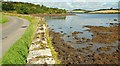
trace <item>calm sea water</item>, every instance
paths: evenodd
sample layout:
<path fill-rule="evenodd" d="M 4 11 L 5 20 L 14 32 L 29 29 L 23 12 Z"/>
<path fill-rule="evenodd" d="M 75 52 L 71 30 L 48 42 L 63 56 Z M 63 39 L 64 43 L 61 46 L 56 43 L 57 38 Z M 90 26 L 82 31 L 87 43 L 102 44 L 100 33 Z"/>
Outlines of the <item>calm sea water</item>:
<path fill-rule="evenodd" d="M 48 24 L 51 29 L 54 29 L 55 33 L 56 32 L 64 31 L 62 32 L 68 34 L 66 35 L 71 35 L 72 32 L 76 31 L 83 32 L 83 34 L 80 34 L 77 36 L 82 37 L 83 37 L 91 39 L 92 38 L 91 34 L 93 34 L 87 31 L 83 31 L 89 28 L 87 28 L 83 27 L 87 25 L 96 26 L 109 26 L 109 23 L 116 23 L 118 22 L 113 20 L 116 19 L 118 19 L 118 14 L 76 14 L 78 15 L 69 16 L 65 16 L 65 18 L 64 19 L 60 19 L 54 18 L 46 19 L 46 20 Z M 70 40 L 72 38 L 68 38 L 64 37 L 66 40 Z M 71 27 L 73 28 L 70 28 Z"/>
<path fill-rule="evenodd" d="M 84 31 L 87 29 L 89 28 L 87 28 L 83 27 L 87 25 L 96 26 L 110 26 L 109 23 L 117 23 L 119 22 L 113 20 L 116 19 L 118 20 L 118 14 L 78 14 L 76 15 L 69 16 L 55 17 L 49 17 L 51 18 L 46 17 L 47 24 L 49 25 L 49 28 L 54 29 L 55 32 L 59 32 L 63 31 L 63 35 L 65 33 L 67 34 L 62 38 L 66 41 L 73 41 L 73 36 L 70 35 L 72 35 L 71 33 L 75 31 L 83 32 L 83 34 L 81 34 L 81 33 L 77 35 L 78 37 L 83 38 L 87 38 L 92 39 L 92 33 L 88 31 Z M 104 46 L 108 46 L 106 45 L 95 44 L 93 49 L 101 46 L 101 47 Z M 77 48 L 82 47 L 86 46 L 87 45 L 78 44 L 80 45 L 76 44 L 74 44 L 74 46 L 79 47 Z M 71 37 L 66 37 L 69 35 Z"/>

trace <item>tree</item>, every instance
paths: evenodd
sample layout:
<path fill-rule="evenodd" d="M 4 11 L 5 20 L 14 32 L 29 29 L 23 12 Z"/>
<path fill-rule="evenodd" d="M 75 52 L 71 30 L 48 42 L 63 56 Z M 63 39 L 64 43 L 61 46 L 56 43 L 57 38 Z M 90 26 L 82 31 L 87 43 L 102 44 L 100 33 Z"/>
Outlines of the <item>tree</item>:
<path fill-rule="evenodd" d="M 39 6 L 41 5 L 37 5 L 29 3 L 17 2 L 3 2 L 2 4 L 3 6 L 2 7 L 4 11 L 13 11 L 14 12 L 15 11 L 20 14 L 35 14 L 39 13 L 44 14 L 42 13 L 49 14 L 53 14 L 60 13 L 58 14 L 65 13 L 66 13 L 66 10 L 55 8 L 50 8 L 43 5 Z"/>
<path fill-rule="evenodd" d="M 3 3 L 2 5 L 2 9 L 6 11 L 10 11 L 14 10 L 14 8 L 13 4 L 8 2 L 9 3 Z"/>
<path fill-rule="evenodd" d="M 113 8 L 110 8 L 111 11 Z"/>

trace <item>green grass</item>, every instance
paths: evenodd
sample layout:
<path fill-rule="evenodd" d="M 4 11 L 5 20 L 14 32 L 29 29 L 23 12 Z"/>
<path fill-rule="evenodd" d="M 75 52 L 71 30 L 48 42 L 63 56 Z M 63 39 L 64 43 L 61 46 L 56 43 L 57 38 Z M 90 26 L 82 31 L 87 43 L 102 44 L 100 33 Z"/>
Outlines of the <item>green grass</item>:
<path fill-rule="evenodd" d="M 31 43 L 34 36 L 35 31 L 36 29 L 35 28 L 37 27 L 38 19 L 34 18 L 35 17 L 25 16 L 20 16 L 18 17 L 24 18 L 30 21 L 30 24 L 28 28 L 25 32 L 23 36 L 14 44 L 13 45 L 3 57 L 2 62 L 2 64 L 26 64 L 26 61 L 28 53 L 28 49 Z M 49 35 L 49 31 L 48 28 L 46 32 L 47 34 L 47 40 L 52 53 L 54 60 L 55 58 L 56 64 L 59 64 L 61 63 L 59 59 L 58 58 L 58 53 L 55 51 L 51 41 L 51 39 Z M 45 23 L 46 25 L 46 22 L 44 21 L 39 23 L 41 24 Z M 8 15 L 10 15 L 9 13 Z M 60 66 L 62 65 L 58 65 Z"/>
<path fill-rule="evenodd" d="M 55 50 L 52 44 L 52 41 L 49 35 L 49 32 L 48 27 L 46 31 L 47 36 L 47 40 L 49 47 L 50 48 L 54 59 L 56 63 L 57 64 L 61 64 L 61 62 L 58 58 L 58 54 Z M 62 65 L 57 65 L 60 66 Z"/>
<path fill-rule="evenodd" d="M 0 24 L 2 24 L 8 22 L 10 20 L 5 16 L 7 15 L 1 15 L 0 18 L 1 16 L 0 20 Z"/>
<path fill-rule="evenodd" d="M 2 64 L 26 64 L 26 61 L 28 53 L 28 49 L 32 41 L 32 39 L 34 35 L 37 25 L 37 24 L 39 20 L 37 18 L 29 16 L 19 16 L 19 17 L 29 20 L 30 22 L 29 26 L 25 32 L 20 39 L 16 41 L 13 45 L 13 46 L 10 47 L 10 48 L 5 54 L 2 59 Z"/>
<path fill-rule="evenodd" d="M 0 57 L 0 66 L 1 66 L 2 62 L 2 59 Z"/>

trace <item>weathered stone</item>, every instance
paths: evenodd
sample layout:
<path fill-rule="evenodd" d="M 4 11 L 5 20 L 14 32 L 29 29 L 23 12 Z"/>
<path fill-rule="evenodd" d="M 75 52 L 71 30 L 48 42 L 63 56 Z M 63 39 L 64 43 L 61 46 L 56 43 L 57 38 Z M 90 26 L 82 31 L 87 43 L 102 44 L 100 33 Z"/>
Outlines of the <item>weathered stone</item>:
<path fill-rule="evenodd" d="M 40 48 L 41 47 L 40 44 L 32 44 L 29 49 L 30 51 L 35 49 L 36 48 Z"/>
<path fill-rule="evenodd" d="M 33 41 L 32 42 L 32 43 L 29 49 L 29 53 L 27 59 L 27 63 L 30 64 L 55 64 L 55 60 L 52 58 L 52 54 L 50 49 L 49 48 L 47 41 L 46 34 L 46 30 L 47 28 L 45 24 L 40 25 L 42 24 L 38 24 L 37 30 Z M 43 49 L 40 49 L 41 48 Z"/>
<path fill-rule="evenodd" d="M 41 33 L 46 31 L 43 30 L 40 30 L 36 31 L 36 33 Z"/>
<path fill-rule="evenodd" d="M 52 58 L 38 58 L 40 59 L 32 64 L 55 64 L 55 60 Z"/>
<path fill-rule="evenodd" d="M 42 40 L 38 38 L 36 39 L 35 39 L 31 42 L 33 43 L 40 42 Z"/>
<path fill-rule="evenodd" d="M 32 58 L 34 58 L 40 56 L 52 56 L 51 51 L 50 49 L 40 49 L 42 50 L 38 50 L 30 51 L 27 59 L 28 60 Z"/>

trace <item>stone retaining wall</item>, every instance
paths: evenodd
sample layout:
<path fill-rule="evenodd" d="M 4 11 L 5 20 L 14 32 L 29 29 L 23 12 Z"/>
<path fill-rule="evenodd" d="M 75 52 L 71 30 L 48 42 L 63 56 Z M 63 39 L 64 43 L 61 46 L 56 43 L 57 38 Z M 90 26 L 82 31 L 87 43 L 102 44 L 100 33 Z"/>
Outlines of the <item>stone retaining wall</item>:
<path fill-rule="evenodd" d="M 34 37 L 31 45 L 29 48 L 29 53 L 27 59 L 27 63 L 30 64 L 55 64 L 55 60 L 53 59 L 52 54 L 47 42 L 46 31 L 47 27 L 46 24 L 42 23 L 43 21 L 44 23 L 44 19 L 42 18 L 37 17 L 40 19 L 40 23 L 39 21 L 38 26 Z"/>

